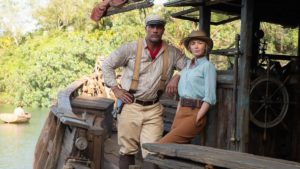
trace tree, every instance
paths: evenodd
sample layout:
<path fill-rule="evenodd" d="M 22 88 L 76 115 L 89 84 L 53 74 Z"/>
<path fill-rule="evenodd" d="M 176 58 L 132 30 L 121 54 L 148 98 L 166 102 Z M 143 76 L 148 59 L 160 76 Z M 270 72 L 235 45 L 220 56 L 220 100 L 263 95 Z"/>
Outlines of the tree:
<path fill-rule="evenodd" d="M 57 0 L 53 0 L 49 1 L 48 5 L 42 8 L 35 10 L 34 18 L 37 19 L 42 28 L 47 30 L 51 29 L 66 30 L 66 29 L 73 30 L 71 29 L 79 30 L 83 30 L 89 25 L 92 23 L 89 18 L 90 12 L 96 0 L 93 1 L 89 0 L 63 0 L 65 1 Z"/>

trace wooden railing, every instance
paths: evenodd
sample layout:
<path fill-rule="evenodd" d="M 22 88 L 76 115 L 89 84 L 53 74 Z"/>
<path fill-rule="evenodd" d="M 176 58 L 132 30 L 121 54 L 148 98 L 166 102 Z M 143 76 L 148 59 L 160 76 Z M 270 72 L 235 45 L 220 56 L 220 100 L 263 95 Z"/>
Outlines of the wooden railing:
<path fill-rule="evenodd" d="M 107 98 L 108 92 L 106 91 L 101 78 L 101 71 L 75 81 L 58 93 L 57 103 L 52 106 L 48 117 L 45 123 L 37 143 L 35 151 L 34 168 L 35 169 L 87 168 L 98 169 L 103 168 L 103 147 L 105 138 L 110 134 L 112 121 L 112 116 L 111 111 L 113 110 L 114 100 Z"/>
<path fill-rule="evenodd" d="M 145 160 L 156 164 L 160 166 L 174 169 L 189 168 L 197 169 L 218 168 L 243 169 L 288 169 L 300 169 L 300 163 L 284 160 L 259 156 L 251 154 L 238 152 L 208 147 L 196 145 L 186 144 L 160 144 L 148 143 L 143 145 L 143 147 L 150 151 L 155 153 L 147 156 Z"/>

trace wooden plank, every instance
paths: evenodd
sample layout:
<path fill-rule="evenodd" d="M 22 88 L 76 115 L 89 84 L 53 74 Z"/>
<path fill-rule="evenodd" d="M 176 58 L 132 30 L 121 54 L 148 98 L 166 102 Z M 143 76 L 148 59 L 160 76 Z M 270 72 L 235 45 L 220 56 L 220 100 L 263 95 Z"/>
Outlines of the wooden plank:
<path fill-rule="evenodd" d="M 45 165 L 44 169 L 51 169 L 56 168 L 57 163 L 59 156 L 60 158 L 59 154 L 61 151 L 64 135 L 66 126 L 61 123 L 59 123 L 56 127 L 56 131 L 53 143 L 53 146 L 51 152 L 50 152 Z"/>
<path fill-rule="evenodd" d="M 189 168 L 196 169 L 202 169 L 206 168 L 204 166 L 200 164 L 195 162 L 191 162 L 175 159 L 161 158 L 157 156 L 153 155 L 149 155 L 145 158 L 145 162 L 146 161 L 159 165 L 158 166 L 170 169 L 191 169 Z"/>
<path fill-rule="evenodd" d="M 77 133 L 78 128 L 74 127 L 68 127 L 65 131 L 63 142 L 59 156 L 58 160 L 57 161 L 57 168 L 63 168 L 64 164 L 65 165 L 67 157 L 71 156 L 72 148 L 77 149 L 73 147 L 74 145 L 75 137 L 76 131 Z"/>
<path fill-rule="evenodd" d="M 54 139 L 55 135 L 55 131 L 57 119 L 51 111 L 48 116 L 44 126 L 42 130 L 43 131 L 40 135 L 37 142 L 35 149 L 34 158 L 33 169 L 42 169 L 48 157 L 49 152 L 48 154 L 47 148 L 51 141 L 52 140 Z"/>
<path fill-rule="evenodd" d="M 219 87 L 219 84 L 228 84 L 232 85 L 233 83 L 233 75 L 232 71 L 226 71 L 229 73 L 225 73 L 225 71 L 218 71 L 217 74 L 217 82 Z"/>
<path fill-rule="evenodd" d="M 64 116 L 63 115 L 60 119 L 61 122 L 67 125 L 74 126 L 87 129 L 90 127 L 84 120 L 80 119 L 74 118 Z"/>
<path fill-rule="evenodd" d="M 294 169 L 300 169 L 300 163 L 289 161 L 271 158 L 244 153 L 226 150 L 219 149 L 208 147 L 200 146 L 185 144 L 160 144 L 148 143 L 143 145 L 143 147 L 148 150 L 163 155 L 167 156 L 176 157 L 206 164 L 209 164 L 220 167 L 242 169 L 281 169 L 285 168 Z"/>
<path fill-rule="evenodd" d="M 98 110 L 105 111 L 114 105 L 114 100 L 101 97 L 85 96 L 79 96 L 73 99 L 72 99 L 71 103 L 72 107 L 77 107 L 81 108 L 94 109 Z"/>

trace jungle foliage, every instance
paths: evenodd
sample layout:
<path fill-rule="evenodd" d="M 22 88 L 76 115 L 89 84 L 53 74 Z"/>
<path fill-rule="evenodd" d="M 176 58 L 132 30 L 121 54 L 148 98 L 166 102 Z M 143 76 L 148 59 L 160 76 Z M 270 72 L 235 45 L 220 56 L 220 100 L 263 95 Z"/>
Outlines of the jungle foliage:
<path fill-rule="evenodd" d="M 37 106 L 48 107 L 56 98 L 57 92 L 65 87 L 73 81 L 83 76 L 92 73 L 97 56 L 107 57 L 113 50 L 125 42 L 134 40 L 144 36 L 144 19 L 147 14 L 152 13 L 159 13 L 167 18 L 168 22 L 164 36 L 164 39 L 183 50 L 180 40 L 184 37 L 192 30 L 197 28 L 197 24 L 187 21 L 170 18 L 170 13 L 181 10 L 183 8 L 164 8 L 160 6 L 142 10 L 136 10 L 104 18 L 98 23 L 92 22 L 89 18 L 92 7 L 96 1 L 92 0 L 83 0 L 79 1 L 69 0 L 62 1 L 58 0 L 50 0 L 48 5 L 42 8 L 36 8 L 34 16 L 38 23 L 39 28 L 32 32 L 18 37 L 18 44 L 10 29 L 6 29 L 0 37 L 0 101 L 5 103 L 16 104 L 20 102 L 28 106 Z M 297 30 L 293 29 L 285 29 L 279 26 L 273 25 L 265 25 L 266 38 L 269 43 L 269 51 L 275 53 L 287 53 L 296 55 L 297 37 Z M 234 37 L 239 31 L 240 25 L 239 21 L 237 21 L 221 26 L 211 26 L 211 35 L 215 44 L 214 49 L 227 48 L 234 43 Z M 222 59 L 216 58 L 216 66 L 221 69 L 227 66 L 226 59 Z M 212 15 L 213 19 L 217 19 L 224 16 Z"/>

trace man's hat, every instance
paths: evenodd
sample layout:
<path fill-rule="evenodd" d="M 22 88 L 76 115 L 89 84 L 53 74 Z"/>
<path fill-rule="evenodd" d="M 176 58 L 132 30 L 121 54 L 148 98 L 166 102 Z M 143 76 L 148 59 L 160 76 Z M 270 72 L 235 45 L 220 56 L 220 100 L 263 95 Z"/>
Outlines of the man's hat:
<path fill-rule="evenodd" d="M 160 25 L 164 26 L 166 23 L 165 19 L 161 16 L 157 15 L 148 15 L 145 20 L 145 24 L 146 26 L 151 25 Z"/>
<path fill-rule="evenodd" d="M 189 48 L 188 48 L 190 40 L 194 39 L 198 39 L 204 41 L 208 46 L 208 50 L 211 51 L 213 47 L 213 42 L 211 38 L 207 36 L 205 32 L 201 30 L 196 30 L 198 31 L 192 31 L 186 38 L 182 39 L 182 41 L 186 49 L 189 50 Z"/>

